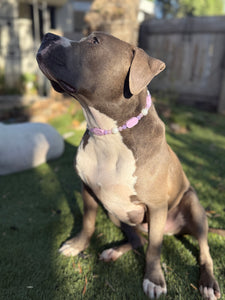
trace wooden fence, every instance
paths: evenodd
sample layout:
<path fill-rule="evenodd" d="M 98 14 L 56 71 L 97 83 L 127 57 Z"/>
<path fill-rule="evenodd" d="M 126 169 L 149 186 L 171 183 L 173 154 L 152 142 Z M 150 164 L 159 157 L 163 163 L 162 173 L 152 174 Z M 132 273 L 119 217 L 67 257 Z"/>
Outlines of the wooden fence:
<path fill-rule="evenodd" d="M 190 104 L 194 104 L 200 107 L 225 112 L 225 17 L 188 17 L 182 19 L 160 20 L 153 19 L 143 23 L 140 28 L 139 45 L 141 47 L 152 56 L 159 58 L 165 62 L 167 66 L 166 70 L 160 75 L 158 79 L 154 79 L 151 84 L 152 89 L 165 91 L 169 91 L 175 93 L 180 101 Z"/>

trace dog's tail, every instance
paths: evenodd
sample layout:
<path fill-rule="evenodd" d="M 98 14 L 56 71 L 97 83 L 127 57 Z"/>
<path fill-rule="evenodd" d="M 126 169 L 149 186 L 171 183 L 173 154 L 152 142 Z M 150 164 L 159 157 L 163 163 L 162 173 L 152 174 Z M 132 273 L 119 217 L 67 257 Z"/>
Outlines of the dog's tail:
<path fill-rule="evenodd" d="M 221 236 L 225 237 L 225 230 L 223 229 L 209 228 L 209 230 L 208 231 L 212 233 L 215 233 Z"/>

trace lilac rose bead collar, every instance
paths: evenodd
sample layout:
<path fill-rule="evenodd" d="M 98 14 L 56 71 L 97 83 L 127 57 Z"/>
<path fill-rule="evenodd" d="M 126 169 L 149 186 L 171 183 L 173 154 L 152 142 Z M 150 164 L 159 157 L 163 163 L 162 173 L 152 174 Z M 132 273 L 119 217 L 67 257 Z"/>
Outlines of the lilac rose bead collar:
<path fill-rule="evenodd" d="M 115 127 L 111 129 L 107 130 L 99 128 L 91 128 L 88 130 L 92 133 L 96 135 L 101 136 L 109 134 L 115 134 L 124 130 L 128 128 L 131 128 L 138 124 L 138 123 L 143 117 L 147 115 L 152 103 L 151 96 L 149 91 L 147 91 L 146 103 L 145 107 L 141 110 L 141 112 L 138 116 L 130 118 L 125 124 L 119 127 Z"/>

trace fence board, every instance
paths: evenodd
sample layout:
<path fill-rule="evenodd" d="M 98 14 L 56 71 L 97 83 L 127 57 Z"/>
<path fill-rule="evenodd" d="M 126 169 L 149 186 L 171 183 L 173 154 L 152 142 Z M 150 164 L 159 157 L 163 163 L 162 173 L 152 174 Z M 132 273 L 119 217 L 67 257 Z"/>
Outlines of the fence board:
<path fill-rule="evenodd" d="M 169 20 L 151 20 L 143 23 L 140 29 L 140 34 L 139 45 L 148 52 L 151 56 L 156 57 L 164 61 L 168 68 L 156 79 L 151 83 L 153 89 L 168 91 L 172 91 L 179 95 L 179 99 L 186 102 L 200 104 L 209 108 L 216 109 L 224 106 L 219 103 L 225 101 L 222 91 L 222 84 L 224 81 L 223 77 L 225 65 L 225 17 L 194 17 L 190 18 Z"/>

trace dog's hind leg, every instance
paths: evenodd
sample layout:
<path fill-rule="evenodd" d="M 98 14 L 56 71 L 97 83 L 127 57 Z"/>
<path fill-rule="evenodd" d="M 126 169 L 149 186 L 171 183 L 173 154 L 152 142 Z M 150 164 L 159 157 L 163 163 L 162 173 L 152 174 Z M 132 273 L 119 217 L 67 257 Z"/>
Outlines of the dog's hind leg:
<path fill-rule="evenodd" d="M 126 236 L 128 240 L 128 241 L 121 245 L 117 247 L 110 248 L 103 251 L 100 256 L 100 260 L 104 260 L 105 262 L 114 261 L 127 252 L 133 249 L 136 249 L 144 245 L 147 241 L 138 231 L 136 227 L 130 226 L 124 223 L 118 221 L 120 220 L 115 220 L 114 218 L 110 217 L 110 218 L 114 223 L 116 225 L 120 227 Z"/>
<path fill-rule="evenodd" d="M 67 256 L 74 256 L 78 254 L 87 248 L 89 244 L 89 242 L 95 230 L 95 223 L 98 205 L 98 204 L 91 190 L 84 184 L 83 183 L 82 195 L 84 207 L 83 224 L 82 230 L 81 231 L 78 235 L 64 243 L 59 250 L 60 253 Z"/>
<path fill-rule="evenodd" d="M 200 253 L 199 259 L 200 265 L 200 279 L 199 284 L 201 293 L 204 298 L 212 300 L 220 298 L 220 291 L 219 286 L 214 276 L 213 271 L 213 262 L 209 250 L 207 237 L 208 235 L 208 224 L 207 219 L 204 208 L 201 205 L 196 194 L 191 187 L 184 195 L 181 201 L 179 206 L 179 210 L 185 219 L 185 223 L 180 233 L 183 234 L 189 234 L 193 236 L 198 240 Z"/>

